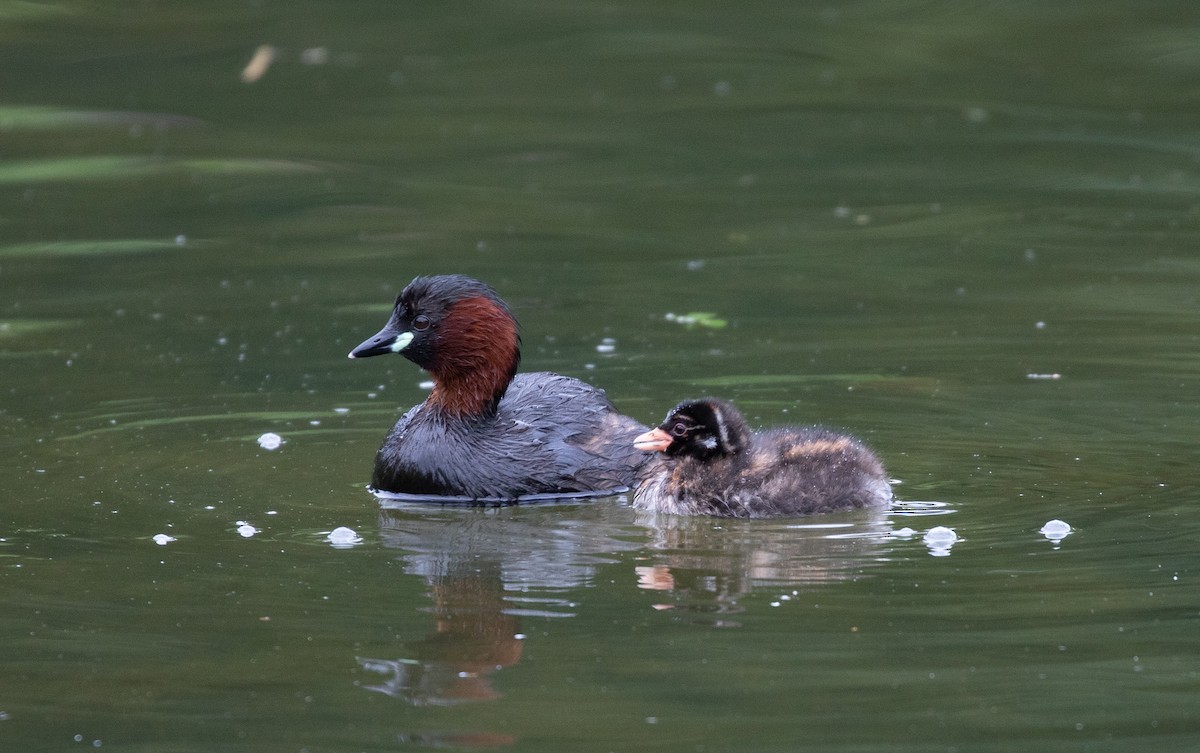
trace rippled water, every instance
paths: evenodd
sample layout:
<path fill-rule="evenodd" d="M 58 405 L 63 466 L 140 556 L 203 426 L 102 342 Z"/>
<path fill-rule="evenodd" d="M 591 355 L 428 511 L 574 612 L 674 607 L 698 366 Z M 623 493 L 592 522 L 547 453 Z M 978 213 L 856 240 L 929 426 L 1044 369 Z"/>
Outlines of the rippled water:
<path fill-rule="evenodd" d="M 1193 751 L 1200 745 L 1200 590 L 1196 589 L 1200 186 L 1192 89 L 1200 66 L 1189 3 L 1029 4 L 513 4 L 503 5 L 160 3 L 124 6 L 0 2 L 0 375 L 2 671 L 0 749 L 353 751 L 411 749 L 758 751 Z M 645 517 L 619 498 L 489 509 L 382 503 L 364 492 L 375 448 L 401 410 L 424 398 L 423 374 L 402 358 L 349 362 L 344 354 L 383 323 L 395 292 L 416 273 L 469 272 L 494 284 L 523 320 L 524 368 L 561 371 L 602 385 L 624 411 L 652 423 L 682 397 L 714 393 L 737 400 L 755 425 L 820 422 L 854 431 L 877 449 L 898 481 L 899 504 L 885 513 L 755 522 Z M 1071 526 L 1066 536 L 1041 532 L 1054 519 Z"/>

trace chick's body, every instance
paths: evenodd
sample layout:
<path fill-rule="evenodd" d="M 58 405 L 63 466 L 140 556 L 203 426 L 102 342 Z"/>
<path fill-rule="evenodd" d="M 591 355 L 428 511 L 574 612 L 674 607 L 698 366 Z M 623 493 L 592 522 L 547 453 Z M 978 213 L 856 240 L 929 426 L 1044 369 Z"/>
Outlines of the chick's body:
<path fill-rule="evenodd" d="M 685 402 L 673 409 L 661 426 L 640 436 L 635 442 L 643 449 L 654 449 L 667 455 L 667 462 L 635 491 L 633 506 L 662 513 L 756 518 L 807 515 L 885 505 L 891 498 L 891 488 L 881 462 L 866 446 L 851 436 L 820 427 L 783 427 L 757 432 L 751 430 L 735 407 L 726 401 L 710 398 Z"/>

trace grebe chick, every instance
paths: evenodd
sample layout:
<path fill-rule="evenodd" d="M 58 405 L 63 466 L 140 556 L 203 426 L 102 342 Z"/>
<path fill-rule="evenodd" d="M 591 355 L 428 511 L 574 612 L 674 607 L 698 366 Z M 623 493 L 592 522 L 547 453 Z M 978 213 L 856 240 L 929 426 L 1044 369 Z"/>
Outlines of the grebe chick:
<path fill-rule="evenodd" d="M 619 493 L 635 485 L 637 469 L 647 465 L 645 455 L 632 447 L 633 438 L 647 427 L 617 412 L 601 390 L 579 380 L 547 372 L 516 374 L 520 358 L 519 325 L 507 306 L 489 285 L 462 275 L 417 277 L 399 294 L 386 327 L 350 352 L 350 359 L 398 353 L 429 372 L 435 385 L 425 401 L 406 412 L 387 436 L 376 456 L 371 485 L 373 490 L 425 496 L 451 496 L 490 501 L 512 501 L 525 496 Z"/>
<path fill-rule="evenodd" d="M 660 426 L 635 438 L 636 448 L 665 454 L 669 460 L 635 490 L 633 507 L 664 513 L 754 518 L 805 515 L 886 505 L 893 495 L 880 460 L 856 438 L 819 427 L 783 427 L 757 432 L 752 431 L 737 408 L 725 400 L 709 398 L 684 401 L 671 410 Z"/>

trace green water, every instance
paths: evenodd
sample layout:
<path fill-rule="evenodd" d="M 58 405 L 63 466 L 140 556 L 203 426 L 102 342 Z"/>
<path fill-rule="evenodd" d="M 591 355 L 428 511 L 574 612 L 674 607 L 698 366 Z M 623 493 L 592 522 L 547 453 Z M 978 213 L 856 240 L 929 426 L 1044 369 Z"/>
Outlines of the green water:
<path fill-rule="evenodd" d="M 1200 431 L 1200 135 L 1195 116 L 1200 57 L 1195 9 L 1189 2 L 1038 3 L 87 3 L 0 2 L 0 478 L 0 750 L 369 751 L 436 749 L 543 751 L 1192 751 L 1200 747 L 1197 435 Z M 757 425 L 820 421 L 862 435 L 886 461 L 902 503 L 887 515 L 748 522 L 644 518 L 623 499 L 485 510 L 380 506 L 364 489 L 375 448 L 401 410 L 423 399 L 422 373 L 400 357 L 347 361 L 347 350 L 381 327 L 394 294 L 415 274 L 464 271 L 493 283 L 523 320 L 524 369 L 561 371 L 602 385 L 622 410 L 651 423 L 681 398 L 708 393 L 734 398 Z M 261 44 L 277 51 L 255 82 L 242 72 Z M 939 551 L 922 541 L 932 526 L 953 527 L 959 540 Z M 1057 517 L 1075 529 L 1056 543 L 1038 530 Z M 340 525 L 357 536 L 339 548 L 326 539 Z M 257 444 L 266 431 L 285 441 L 273 452 Z"/>

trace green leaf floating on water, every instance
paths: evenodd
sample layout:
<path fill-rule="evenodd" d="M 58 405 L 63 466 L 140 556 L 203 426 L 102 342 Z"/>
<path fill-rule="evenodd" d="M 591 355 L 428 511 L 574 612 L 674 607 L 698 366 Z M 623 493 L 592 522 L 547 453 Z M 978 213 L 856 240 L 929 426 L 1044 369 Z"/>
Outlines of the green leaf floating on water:
<path fill-rule="evenodd" d="M 33 256 L 76 256 L 142 253 L 181 248 L 180 244 L 174 240 L 123 239 L 119 240 L 64 241 L 0 246 L 0 258 L 7 258 Z"/>
<path fill-rule="evenodd" d="M 302 172 L 320 172 L 322 167 L 304 163 L 280 160 L 231 158 L 219 159 L 173 160 L 149 157 L 109 156 L 74 157 L 8 162 L 0 162 L 0 185 L 88 180 L 125 179 L 176 173 L 224 176 L 231 175 L 273 175 Z"/>
<path fill-rule="evenodd" d="M 33 21 L 68 15 L 72 12 L 60 5 L 41 2 L 33 2 L 25 0 L 9 0 L 0 3 L 0 20 L 7 21 Z"/>
<path fill-rule="evenodd" d="M 138 157 L 90 156 L 82 157 L 0 162 L 0 185 L 31 183 L 134 177 L 150 173 L 157 162 L 153 159 Z"/>
<path fill-rule="evenodd" d="M 225 175 L 274 175 L 292 173 L 311 173 L 322 172 L 325 168 L 319 165 L 285 160 L 238 158 L 223 159 L 217 158 L 184 160 L 171 164 L 171 168 L 194 174 Z"/>
<path fill-rule="evenodd" d="M 40 319 L 21 319 L 17 320 L 0 320 L 0 340 L 28 335 L 38 334 L 50 330 L 72 328 L 80 323 L 76 320 Z"/>
<path fill-rule="evenodd" d="M 669 321 L 673 321 L 684 325 L 690 328 L 696 326 L 718 329 L 723 328 L 727 326 L 727 321 L 718 317 L 714 312 L 690 312 L 686 314 L 680 315 L 668 313 L 665 318 Z"/>
<path fill-rule="evenodd" d="M 193 117 L 168 113 L 125 111 L 75 110 L 44 106 L 0 105 L 0 129 L 7 131 L 18 130 L 41 131 L 64 129 L 112 127 L 128 128 L 136 126 L 143 126 L 158 129 L 203 126 L 203 121 Z M 6 3 L 0 0 L 0 20 L 4 20 Z"/>

